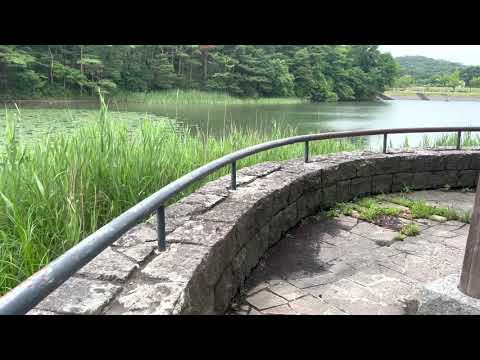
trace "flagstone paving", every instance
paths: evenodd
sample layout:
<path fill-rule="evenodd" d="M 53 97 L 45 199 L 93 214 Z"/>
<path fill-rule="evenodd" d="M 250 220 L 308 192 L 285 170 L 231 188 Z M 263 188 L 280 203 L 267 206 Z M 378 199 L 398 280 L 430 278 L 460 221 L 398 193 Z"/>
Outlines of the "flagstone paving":
<path fill-rule="evenodd" d="M 269 250 L 264 258 L 250 276 L 228 313 L 239 315 L 349 315 L 373 314 L 384 315 L 414 314 L 416 310 L 416 297 L 423 284 L 447 275 L 460 272 L 469 228 L 468 224 L 455 221 L 439 222 L 428 219 L 417 219 L 413 221 L 418 224 L 421 231 L 418 236 L 395 240 L 397 232 L 347 216 L 332 218 L 319 214 L 304 220 L 302 224 L 290 232 L 276 245 Z M 433 204 L 450 207 L 462 211 L 471 211 L 475 193 L 448 191 L 420 191 L 407 195 L 413 199 L 424 199 Z"/>

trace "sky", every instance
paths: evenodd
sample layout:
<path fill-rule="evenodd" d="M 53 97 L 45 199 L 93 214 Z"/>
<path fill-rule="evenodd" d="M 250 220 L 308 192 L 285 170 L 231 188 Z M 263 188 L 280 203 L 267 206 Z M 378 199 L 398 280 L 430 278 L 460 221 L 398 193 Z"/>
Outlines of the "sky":
<path fill-rule="evenodd" d="M 480 65 L 480 45 L 380 45 L 379 49 L 383 52 L 390 52 L 394 57 L 410 55 L 417 55 L 424 56 L 436 59 L 441 59 L 461 63 L 467 65 Z"/>

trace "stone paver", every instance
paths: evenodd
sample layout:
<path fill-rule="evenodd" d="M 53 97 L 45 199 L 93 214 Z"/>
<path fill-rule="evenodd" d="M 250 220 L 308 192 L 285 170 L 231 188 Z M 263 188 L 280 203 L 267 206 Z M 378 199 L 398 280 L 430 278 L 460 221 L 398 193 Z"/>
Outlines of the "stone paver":
<path fill-rule="evenodd" d="M 239 305 L 231 314 L 257 314 L 282 315 L 342 315 L 346 314 L 385 315 L 411 314 L 416 312 L 416 298 L 425 284 L 448 275 L 460 272 L 469 228 L 468 224 L 456 221 L 437 221 L 430 219 L 414 219 L 420 229 L 420 235 L 402 240 L 395 239 L 399 232 L 367 222 L 343 215 L 334 219 L 318 214 L 304 220 L 301 225 L 286 234 L 284 238 L 267 252 L 265 257 L 246 282 L 246 286 L 238 300 Z M 471 209 L 474 199 L 473 193 L 436 191 L 422 191 L 408 195 L 416 199 L 422 198 L 433 204 L 452 207 L 461 211 Z"/>
<path fill-rule="evenodd" d="M 423 288 L 421 289 L 420 300 L 417 304 L 418 309 L 417 314 L 435 315 L 480 315 L 480 300 L 466 295 L 458 289 L 458 285 L 460 278 L 460 274 L 451 274 L 443 278 L 438 279 L 428 284 Z"/>
<path fill-rule="evenodd" d="M 464 250 L 466 248 L 467 238 L 468 235 L 458 235 L 458 236 L 451 238 L 445 239 L 444 244 L 446 245 L 444 246 L 452 247 L 456 248 L 460 250 Z"/>
<path fill-rule="evenodd" d="M 301 315 L 344 315 L 344 313 L 337 308 L 319 299 L 309 295 L 305 297 L 300 298 L 294 301 L 289 304 L 293 311 Z"/>
<path fill-rule="evenodd" d="M 263 314 L 272 315 L 298 315 L 298 313 L 293 310 L 288 304 L 284 305 L 283 305 L 267 309 L 262 312 Z"/>
<path fill-rule="evenodd" d="M 137 315 L 168 315 L 172 313 L 181 293 L 181 287 L 174 283 L 159 283 L 155 284 L 144 284 L 127 289 L 116 301 L 116 302 L 107 313 L 114 315 L 118 314 Z"/>
<path fill-rule="evenodd" d="M 354 227 L 351 231 L 351 233 L 359 235 L 367 238 L 374 241 L 377 244 L 383 246 L 391 244 L 399 234 L 398 232 L 378 226 L 377 225 L 362 221 L 360 221 L 357 226 Z"/>
<path fill-rule="evenodd" d="M 250 288 L 249 289 L 247 293 L 248 296 L 253 295 L 263 290 L 268 289 L 269 284 L 265 281 L 263 281 L 257 285 Z"/>
<path fill-rule="evenodd" d="M 35 310 L 38 310 L 63 314 L 79 314 L 86 315 L 99 314 L 102 309 L 120 292 L 121 287 L 103 281 L 82 279 L 73 277 L 68 280 L 58 288 L 48 297 L 42 301 L 36 306 Z M 68 297 L 64 296 L 68 293 Z"/>
<path fill-rule="evenodd" d="M 474 192 L 443 191 L 433 190 L 426 190 L 424 191 L 418 191 L 411 193 L 405 195 L 412 200 L 424 200 L 428 203 L 435 206 L 447 207 L 454 208 L 457 210 L 465 212 L 472 212 L 475 194 Z"/>
<path fill-rule="evenodd" d="M 108 248 L 95 258 L 95 259 L 79 270 L 78 274 L 87 277 L 102 280 L 117 281 L 124 282 L 137 266 L 137 264 L 124 255 L 114 251 L 110 248 Z"/>
<path fill-rule="evenodd" d="M 40 310 L 36 309 L 32 309 L 25 315 L 40 315 L 44 316 L 51 315 L 58 315 L 60 314 L 49 311 Z"/>
<path fill-rule="evenodd" d="M 458 233 L 454 232 L 451 227 L 446 227 L 442 225 L 437 225 L 424 230 L 423 233 L 424 234 L 428 236 L 438 237 L 443 238 L 453 238 L 458 236 Z"/>
<path fill-rule="evenodd" d="M 263 290 L 247 298 L 246 301 L 257 309 L 262 310 L 288 303 L 287 300 L 266 290 Z"/>
<path fill-rule="evenodd" d="M 437 215 L 433 215 L 428 218 L 434 221 L 440 222 L 442 223 L 447 221 L 448 219 L 445 217 Z"/>
<path fill-rule="evenodd" d="M 294 286 L 286 282 L 282 283 L 280 283 L 272 286 L 268 289 L 272 292 L 284 298 L 289 301 L 295 300 L 296 299 L 305 295 L 305 293 L 301 290 Z"/>
<path fill-rule="evenodd" d="M 326 271 L 321 274 L 294 279 L 290 279 L 289 282 L 296 287 L 300 289 L 306 289 L 312 287 L 331 283 L 336 281 L 346 274 L 345 273 L 339 274 L 334 272 Z M 354 271 L 352 267 L 349 267 L 350 271 Z"/>
<path fill-rule="evenodd" d="M 397 306 L 383 302 L 381 298 L 377 296 L 371 287 L 363 286 L 349 279 L 342 279 L 337 282 L 323 286 L 323 289 L 318 289 L 318 297 L 322 298 L 325 302 L 334 306 L 349 314 L 369 315 L 386 314 L 392 314 L 396 315 L 402 313 L 402 309 Z"/>

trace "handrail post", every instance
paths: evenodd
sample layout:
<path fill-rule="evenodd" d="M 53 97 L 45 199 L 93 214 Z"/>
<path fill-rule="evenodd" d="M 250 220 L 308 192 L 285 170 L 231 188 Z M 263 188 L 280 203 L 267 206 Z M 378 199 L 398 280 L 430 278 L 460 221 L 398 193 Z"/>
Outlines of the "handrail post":
<path fill-rule="evenodd" d="M 387 135 L 389 134 L 385 133 L 384 132 L 383 148 L 383 153 L 387 153 Z"/>
<path fill-rule="evenodd" d="M 157 209 L 157 227 L 158 245 L 159 251 L 165 251 L 166 249 L 166 241 L 165 220 L 165 211 L 164 204 Z"/>
<path fill-rule="evenodd" d="M 236 161 L 233 161 L 231 164 L 231 186 L 232 190 L 236 190 Z"/>
<path fill-rule="evenodd" d="M 457 150 L 460 150 L 461 148 L 461 133 L 463 132 L 459 131 L 458 130 L 457 139 Z"/>
<path fill-rule="evenodd" d="M 304 155 L 304 159 L 305 163 L 308 163 L 309 161 L 309 141 L 305 141 Z"/>
<path fill-rule="evenodd" d="M 478 299 L 480 299 L 480 179 L 478 180 L 473 210 L 470 227 L 468 235 L 461 276 L 459 286 L 459 290 L 468 296 Z"/>

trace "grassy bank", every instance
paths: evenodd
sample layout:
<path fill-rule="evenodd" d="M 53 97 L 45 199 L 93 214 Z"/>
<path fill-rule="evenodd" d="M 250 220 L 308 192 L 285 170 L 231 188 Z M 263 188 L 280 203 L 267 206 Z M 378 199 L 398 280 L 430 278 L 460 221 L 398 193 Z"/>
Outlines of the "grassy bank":
<path fill-rule="evenodd" d="M 194 90 L 166 90 L 164 91 L 142 92 L 120 92 L 116 94 L 108 96 L 110 100 L 121 102 L 138 102 L 150 105 L 197 105 L 201 104 L 205 105 L 222 104 L 297 104 L 306 103 L 307 100 L 295 97 L 255 98 L 240 98 L 223 93 Z M 11 105 L 15 102 L 20 104 L 33 102 L 39 104 L 44 103 L 79 102 L 98 102 L 98 97 L 86 95 L 82 96 L 72 94 L 57 97 L 47 96 L 32 96 L 28 97 L 12 96 L 8 97 L 6 96 L 0 97 L 0 101 Z"/>
<path fill-rule="evenodd" d="M 405 96 L 416 96 L 417 93 L 421 93 L 427 96 L 440 96 L 445 97 L 443 96 L 456 97 L 480 97 L 480 88 L 456 88 L 454 91 L 452 88 L 442 87 L 410 87 L 406 88 L 393 88 L 384 92 L 388 96 L 400 97 Z"/>
<path fill-rule="evenodd" d="M 304 103 L 307 101 L 302 99 L 293 97 L 291 98 L 238 98 L 225 94 L 213 92 L 208 92 L 193 90 L 183 91 L 185 90 L 170 90 L 166 91 L 162 91 L 145 93 L 127 93 L 119 94 L 112 98 L 118 101 L 136 101 L 144 103 L 148 105 L 167 104 L 165 105 L 176 104 L 180 105 L 201 104 L 228 104 L 295 104 Z"/>
<path fill-rule="evenodd" d="M 296 129 L 278 126 L 253 130 L 239 131 L 232 126 L 221 138 L 212 138 L 208 133 L 192 134 L 188 128 L 180 127 L 168 119 L 143 118 L 135 129 L 116 119 L 115 114 L 108 114 L 104 105 L 95 120 L 67 134 L 59 134 L 25 146 L 16 131 L 16 124 L 22 117 L 21 111 L 9 110 L 6 114 L 7 125 L 4 149 L 0 153 L 0 294 L 5 292 L 48 263 L 101 226 L 173 180 L 206 163 L 238 149 L 270 140 L 295 135 Z M 303 143 L 265 152 L 240 161 L 237 166 L 241 167 L 264 161 L 297 158 L 303 156 Z M 313 154 L 351 150 L 361 147 L 360 143 L 353 144 L 347 140 L 312 142 L 311 149 Z M 204 182 L 228 173 L 229 169 L 224 168 L 203 181 Z M 182 193 L 179 197 L 184 196 L 201 186 L 201 181 Z"/>
<path fill-rule="evenodd" d="M 53 95 L 49 95 L 49 96 L 37 94 L 38 95 L 8 95 L 4 94 L 0 95 L 0 101 L 8 104 L 15 103 L 26 103 L 33 102 L 38 103 L 42 103 L 69 102 L 82 102 L 80 101 L 89 102 L 98 102 L 98 96 L 94 95 L 86 94 L 81 95 L 77 93 L 62 93 L 64 94 Z"/>

